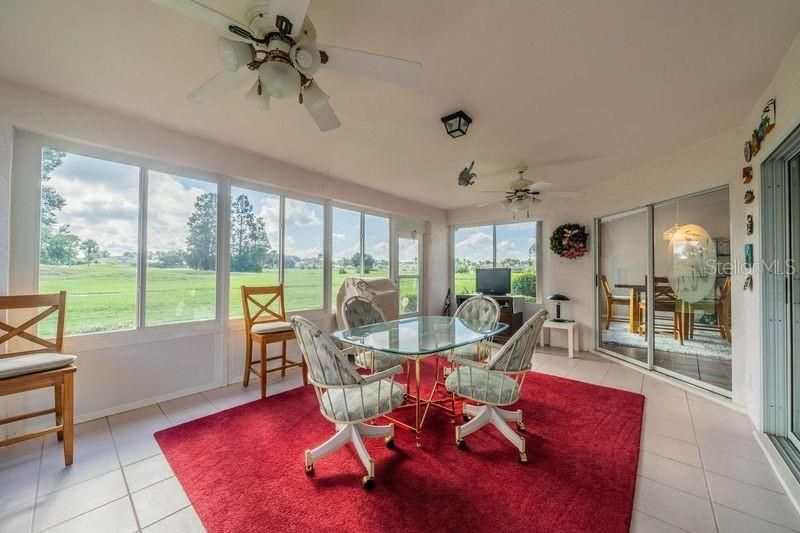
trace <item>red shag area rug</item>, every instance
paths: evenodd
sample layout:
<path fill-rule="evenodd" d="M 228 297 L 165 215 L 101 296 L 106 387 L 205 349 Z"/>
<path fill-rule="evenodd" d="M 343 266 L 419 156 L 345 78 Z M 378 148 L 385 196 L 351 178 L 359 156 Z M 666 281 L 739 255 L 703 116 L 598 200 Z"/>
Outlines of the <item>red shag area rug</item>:
<path fill-rule="evenodd" d="M 627 532 L 630 525 L 638 461 L 644 399 L 642 395 L 532 372 L 526 379 L 517 407 L 524 411 L 528 464 L 519 464 L 517 450 L 490 425 L 467 437 L 467 449 L 457 449 L 450 415 L 431 408 L 422 433 L 423 448 L 416 448 L 414 435 L 396 426 L 396 449 L 386 449 L 382 439 L 368 440 L 366 445 L 376 464 L 375 486 L 370 492 L 362 489 L 360 481 L 365 472 L 351 444 L 317 463 L 312 477 L 305 475 L 302 453 L 333 436 L 334 426 L 322 417 L 312 387 L 302 387 L 158 432 L 155 436 L 206 528 L 213 532 L 276 531 L 578 531 Z M 423 378 L 432 379 L 432 367 L 428 364 Z M 413 416 L 413 409 L 400 413 L 401 420 Z"/>

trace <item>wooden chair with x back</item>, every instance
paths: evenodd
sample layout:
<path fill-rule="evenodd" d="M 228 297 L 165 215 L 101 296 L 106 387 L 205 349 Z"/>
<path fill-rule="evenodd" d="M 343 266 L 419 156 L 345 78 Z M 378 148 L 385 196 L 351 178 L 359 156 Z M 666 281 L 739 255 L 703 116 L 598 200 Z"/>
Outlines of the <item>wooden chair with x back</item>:
<path fill-rule="evenodd" d="M 0 313 L 26 310 L 35 315 L 31 318 L 23 318 L 19 325 L 10 325 L 11 319 L 0 316 L 0 396 L 4 396 L 44 388 L 54 387 L 54 408 L 15 415 L 0 420 L 0 426 L 44 415 L 54 414 L 56 425 L 51 427 L 0 441 L 0 447 L 35 438 L 55 432 L 59 441 L 63 441 L 65 466 L 71 465 L 73 460 L 73 378 L 76 368 L 73 364 L 76 359 L 73 355 L 62 354 L 66 292 L 56 294 L 34 295 L 0 296 Z M 55 313 L 57 318 L 55 340 L 51 341 L 27 331 Z"/>
<path fill-rule="evenodd" d="M 248 387 L 251 372 L 259 377 L 261 398 L 266 396 L 267 374 L 280 371 L 284 377 L 288 368 L 302 367 L 303 381 L 307 385 L 307 374 L 304 360 L 296 361 L 287 359 L 287 342 L 296 338 L 291 323 L 286 320 L 283 285 L 263 287 L 251 287 L 241 286 L 243 308 L 245 323 L 245 335 L 246 347 L 243 386 Z M 267 357 L 267 345 L 281 342 L 281 355 Z M 259 360 L 253 361 L 253 342 L 260 346 Z M 281 364 L 273 368 L 268 368 L 268 363 L 279 359 Z"/>

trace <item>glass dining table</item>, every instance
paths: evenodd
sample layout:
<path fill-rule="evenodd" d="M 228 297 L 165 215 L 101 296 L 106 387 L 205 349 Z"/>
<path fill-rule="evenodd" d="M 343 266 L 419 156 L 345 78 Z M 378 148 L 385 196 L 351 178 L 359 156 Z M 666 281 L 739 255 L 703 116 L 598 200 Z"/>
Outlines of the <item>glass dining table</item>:
<path fill-rule="evenodd" d="M 414 425 L 409 424 L 390 417 L 386 417 L 398 425 L 415 433 L 417 447 L 421 446 L 420 434 L 430 406 L 442 409 L 455 417 L 455 400 L 450 393 L 436 399 L 437 388 L 445 386 L 439 379 L 440 369 L 440 359 L 436 357 L 434 381 L 430 394 L 426 399 L 422 398 L 421 385 L 421 361 L 428 357 L 445 355 L 458 347 L 481 342 L 494 336 L 508 328 L 507 324 L 499 323 L 485 330 L 477 330 L 469 326 L 459 318 L 440 316 L 417 316 L 332 332 L 331 337 L 336 340 L 366 350 L 374 350 L 400 355 L 408 359 L 406 376 L 409 389 L 412 382 L 410 374 L 413 366 L 414 370 L 413 382 L 414 386 L 414 395 L 407 388 L 406 401 L 400 408 L 413 408 L 415 412 Z"/>

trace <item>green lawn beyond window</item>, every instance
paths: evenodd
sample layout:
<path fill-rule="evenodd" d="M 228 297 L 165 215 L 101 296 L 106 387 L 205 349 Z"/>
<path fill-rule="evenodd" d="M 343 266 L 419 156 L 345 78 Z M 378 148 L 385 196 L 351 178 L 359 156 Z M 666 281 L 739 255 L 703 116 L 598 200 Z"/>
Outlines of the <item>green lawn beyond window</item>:
<path fill-rule="evenodd" d="M 60 266 L 42 264 L 40 268 L 40 294 L 66 290 L 68 295 L 66 321 L 66 334 L 71 335 L 129 329 L 134 328 L 136 321 L 135 266 L 103 264 Z M 148 322 L 166 322 L 175 318 L 174 294 L 180 293 L 187 307 L 200 306 L 214 300 L 216 282 L 214 273 L 188 269 L 148 268 Z M 296 286 L 286 288 L 286 310 L 301 310 L 321 307 L 323 284 L 322 269 L 292 269 L 287 275 Z M 277 270 L 266 270 L 260 273 L 230 273 L 230 317 L 242 316 L 240 285 L 274 285 L 278 279 Z M 336 268 L 333 273 L 333 286 L 338 289 L 345 277 L 353 276 L 355 272 L 340 273 Z M 51 337 L 54 333 L 55 321 L 48 320 L 40 327 L 40 334 Z M 388 277 L 388 271 L 375 269 L 369 273 L 369 277 Z"/>

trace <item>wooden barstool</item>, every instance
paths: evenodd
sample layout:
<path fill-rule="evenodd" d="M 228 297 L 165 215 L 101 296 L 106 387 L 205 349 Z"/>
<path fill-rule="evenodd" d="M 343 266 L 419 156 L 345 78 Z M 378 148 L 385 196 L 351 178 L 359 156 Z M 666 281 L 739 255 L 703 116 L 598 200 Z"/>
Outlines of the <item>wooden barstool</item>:
<path fill-rule="evenodd" d="M 245 323 L 245 338 L 246 350 L 243 386 L 248 387 L 251 373 L 259 376 L 261 398 L 266 397 L 267 374 L 280 371 L 283 378 L 287 369 L 298 366 L 302 368 L 304 386 L 308 384 L 305 360 L 295 361 L 287 359 L 287 342 L 296 338 L 291 324 L 286 320 L 283 285 L 265 287 L 251 287 L 241 286 L 243 308 Z M 282 346 L 281 354 L 267 358 L 267 345 L 279 342 Z M 253 362 L 253 345 L 255 341 L 260 347 L 260 359 Z M 267 362 L 280 359 L 281 365 L 267 369 Z M 258 369 L 253 367 L 258 364 Z"/>

